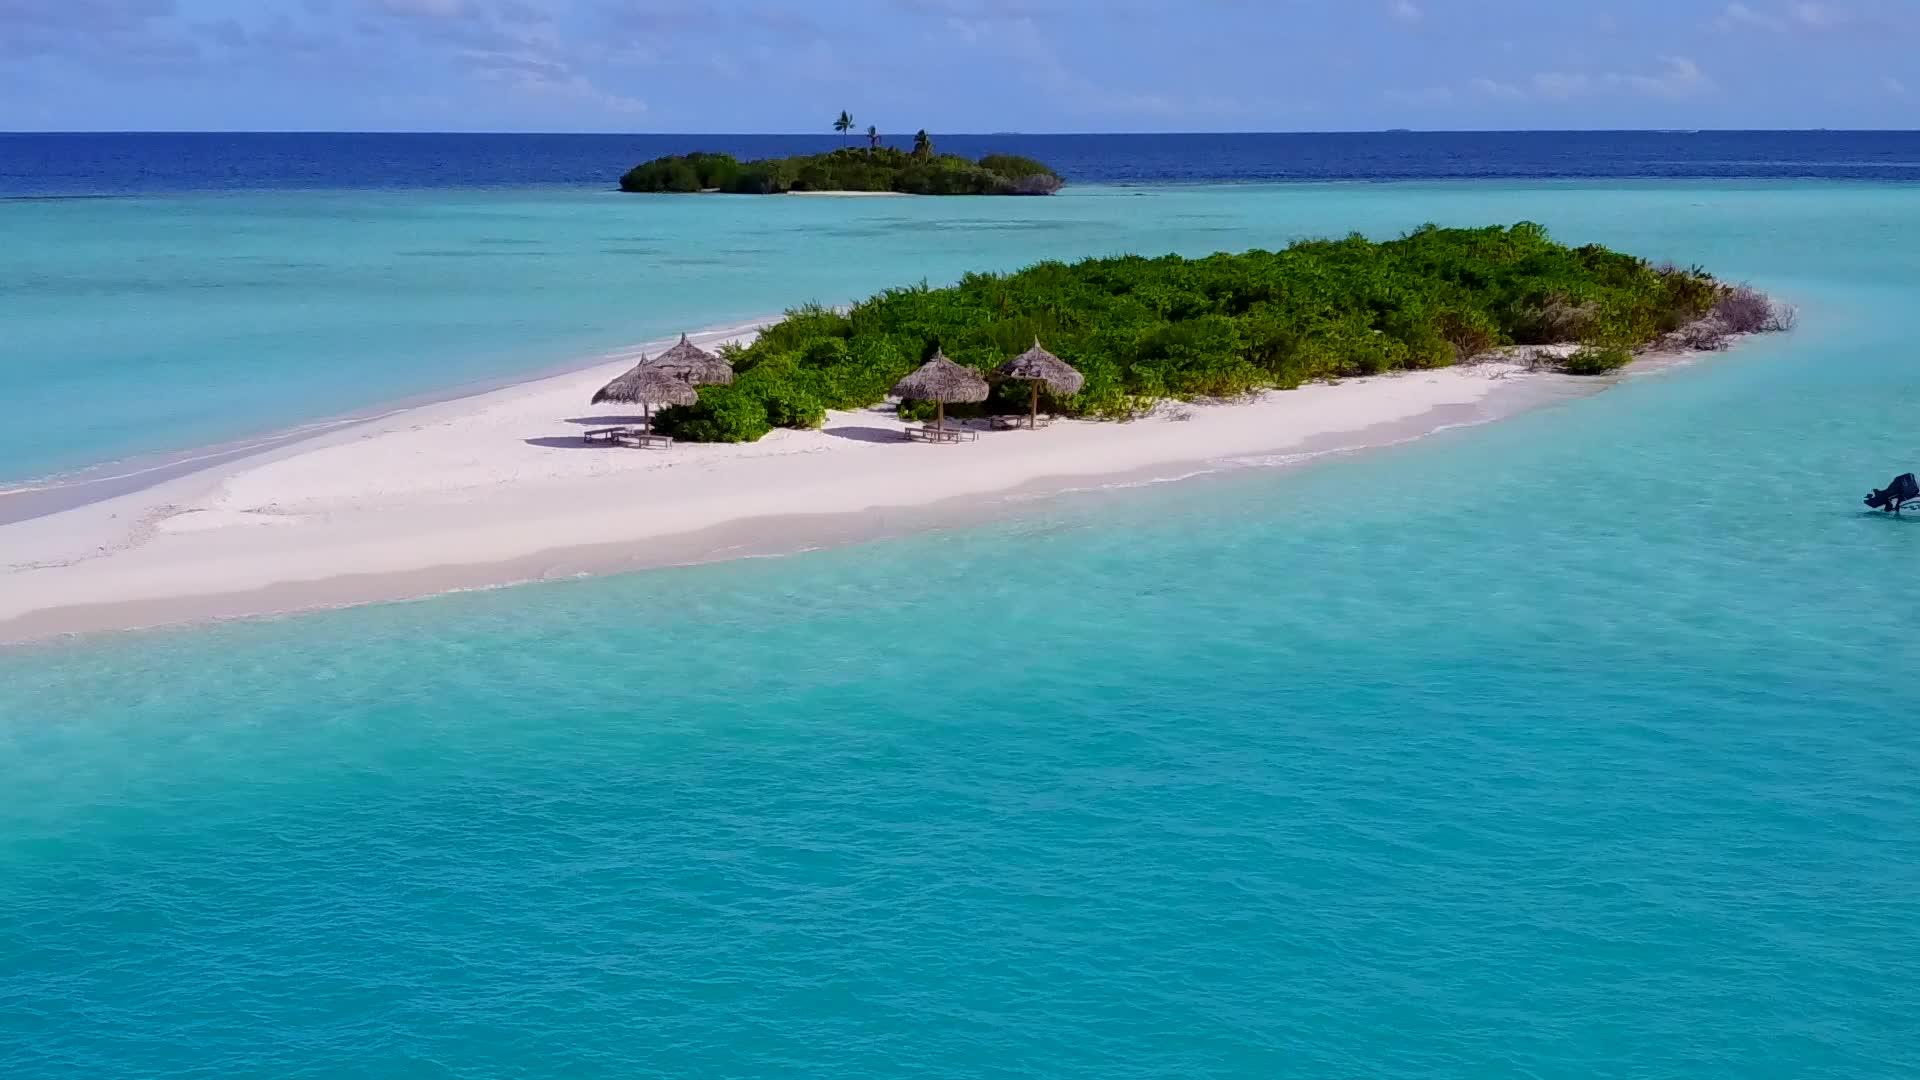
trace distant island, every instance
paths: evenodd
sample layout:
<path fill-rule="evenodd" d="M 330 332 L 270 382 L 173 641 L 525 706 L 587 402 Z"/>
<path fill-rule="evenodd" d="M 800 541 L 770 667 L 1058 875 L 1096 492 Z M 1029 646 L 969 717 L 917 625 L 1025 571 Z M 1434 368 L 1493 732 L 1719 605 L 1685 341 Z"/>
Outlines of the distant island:
<path fill-rule="evenodd" d="M 1041 162 L 1015 155 L 989 154 L 976 161 L 955 155 L 936 153 L 930 136 L 923 130 L 916 133 L 911 151 L 882 145 L 878 130 L 869 126 L 866 147 L 847 147 L 827 153 L 741 162 L 730 154 L 701 152 L 664 156 L 634 167 L 620 178 L 621 191 L 637 193 L 678 193 L 783 194 L 791 192 L 846 192 L 933 195 L 1051 195 L 1064 184 L 1058 173 Z M 852 117 L 843 111 L 833 126 L 845 136 L 852 128 Z"/>
<path fill-rule="evenodd" d="M 849 192 L 930 195 L 1050 195 L 1064 184 L 1054 171 L 1038 161 L 1010 155 L 988 155 L 975 162 L 955 155 L 920 155 L 885 147 L 877 149 L 844 149 L 822 154 L 742 162 L 724 153 L 698 153 L 662 157 L 633 168 L 620 179 L 621 190 L 636 193 L 680 193 L 783 194 L 791 192 Z"/>
<path fill-rule="evenodd" d="M 1204 258 L 1127 256 L 1038 264 L 1013 274 L 971 274 L 949 288 L 906 287 L 883 292 L 843 313 L 816 305 L 793 310 L 746 347 L 721 350 L 737 375 L 731 385 L 701 387 L 696 404 L 665 408 L 654 418 L 657 429 L 689 441 L 752 442 L 774 427 L 819 427 L 826 410 L 873 406 L 934 350 L 984 374 L 1038 341 L 1084 375 L 1084 386 L 1071 396 L 1044 398 L 1053 410 L 1071 416 L 1124 419 L 1161 400 L 1229 397 L 1323 380 L 1450 366 L 1517 346 L 1551 346 L 1533 360 L 1572 374 L 1597 375 L 1619 369 L 1648 347 L 1700 350 L 1722 349 L 1733 336 L 1790 327 L 1793 313 L 1746 286 L 1724 284 L 1702 269 L 1660 265 L 1598 245 L 1574 247 L 1554 242 L 1540 225 L 1523 222 L 1507 228 L 1420 228 L 1396 240 L 1376 243 L 1358 235 Z M 1029 386 L 1000 385 L 977 412 L 1026 412 Z"/>

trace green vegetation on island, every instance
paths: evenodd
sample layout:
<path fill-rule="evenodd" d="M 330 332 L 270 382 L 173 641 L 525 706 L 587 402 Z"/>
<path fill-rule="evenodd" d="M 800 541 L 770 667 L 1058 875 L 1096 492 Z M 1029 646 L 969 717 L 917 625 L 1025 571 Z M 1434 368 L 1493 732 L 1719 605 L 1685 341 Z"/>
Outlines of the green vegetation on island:
<path fill-rule="evenodd" d="M 621 178 L 620 187 L 625 192 L 656 193 L 719 192 L 737 194 L 783 194 L 789 192 L 892 192 L 923 195 L 1051 195 L 1063 185 L 1059 176 L 1041 162 L 1009 155 L 989 155 L 976 162 L 954 155 L 918 154 L 893 148 L 871 146 L 864 148 L 845 148 L 822 154 L 742 162 L 728 154 L 700 153 L 662 157 L 633 168 Z"/>
<path fill-rule="evenodd" d="M 783 194 L 789 192 L 888 192 L 929 195 L 1044 195 L 1056 193 L 1064 182 L 1054 170 L 1040 162 L 1015 155 L 993 154 L 974 161 L 956 155 L 938 154 L 927 131 L 917 131 L 911 151 L 883 146 L 877 127 L 867 127 L 865 148 L 846 147 L 827 153 L 742 162 L 729 154 L 700 152 L 660 157 L 632 168 L 619 181 L 622 191 L 640 193 L 680 193 Z M 844 110 L 831 126 L 844 137 L 855 130 L 855 120 Z"/>
<path fill-rule="evenodd" d="M 722 351 L 737 375 L 732 385 L 701 387 L 697 404 L 662 409 L 655 422 L 658 430 L 694 441 L 752 441 L 774 427 L 818 427 L 827 410 L 874 406 L 937 346 L 957 362 L 986 372 L 1038 341 L 1086 375 L 1081 392 L 1047 404 L 1063 414 L 1124 419 L 1163 398 L 1220 397 L 1329 379 L 1452 365 L 1509 345 L 1583 344 L 1561 366 L 1581 375 L 1609 372 L 1658 341 L 1694 348 L 1718 348 L 1730 334 L 1785 328 L 1791 316 L 1751 289 L 1723 284 L 1702 269 L 1661 266 L 1595 244 L 1576 248 L 1554 242 L 1538 224 L 1476 229 L 1424 227 L 1394 241 L 1374 242 L 1359 236 L 1202 258 L 1132 256 L 1042 263 L 1011 274 L 971 274 L 949 288 L 897 287 L 840 312 L 816 305 L 795 309 L 746 347 Z M 1029 386 L 997 386 L 982 412 L 1025 412 Z"/>

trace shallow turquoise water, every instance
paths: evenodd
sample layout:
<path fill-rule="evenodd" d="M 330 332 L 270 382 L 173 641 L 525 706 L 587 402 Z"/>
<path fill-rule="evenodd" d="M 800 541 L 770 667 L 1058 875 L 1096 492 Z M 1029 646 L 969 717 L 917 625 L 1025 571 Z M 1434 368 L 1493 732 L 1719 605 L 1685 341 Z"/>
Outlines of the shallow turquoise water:
<path fill-rule="evenodd" d="M 1914 461 L 1912 332 L 1920 190 L 1838 189 L 1327 189 L 1368 227 L 1398 216 L 1524 218 L 1749 275 L 1804 305 L 1799 333 L 1504 423 L 1296 472 L 1247 471 L 1055 504 L 999 524 L 798 556 L 0 654 L 0 1074 L 10 1076 L 1192 1076 L 1884 1078 L 1920 1075 L 1920 743 L 1908 675 L 1920 661 L 1920 610 L 1907 595 L 1920 524 L 1859 513 L 1859 494 Z"/>
<path fill-rule="evenodd" d="M 1897 242 L 1914 201 L 1906 188 L 1834 184 L 1681 185 L 1620 183 L 1249 185 L 1217 187 L 1074 187 L 1049 200 L 679 198 L 556 190 L 266 193 L 0 203 L 0 304 L 8 341 L 0 356 L 0 484 L 149 452 L 176 451 L 377 407 L 398 399 L 511 377 L 676 332 L 768 314 L 807 301 L 840 304 L 919 279 L 944 284 L 971 270 L 1015 268 L 1038 260 L 1124 252 L 1205 254 L 1359 230 L 1390 236 L 1427 221 L 1475 225 L 1538 218 L 1570 240 L 1613 242 L 1650 256 L 1703 261 L 1716 270 L 1799 275 L 1802 266 L 1757 263 L 1775 226 L 1803 237 L 1833 227 L 1870 246 Z"/>

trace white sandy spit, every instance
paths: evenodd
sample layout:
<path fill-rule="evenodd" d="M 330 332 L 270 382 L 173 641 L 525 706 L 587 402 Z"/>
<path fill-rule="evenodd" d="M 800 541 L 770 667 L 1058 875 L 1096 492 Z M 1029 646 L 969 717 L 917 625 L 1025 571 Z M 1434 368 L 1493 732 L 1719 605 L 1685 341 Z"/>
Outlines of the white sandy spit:
<path fill-rule="evenodd" d="M 1495 415 L 1490 398 L 1538 379 L 1503 363 L 1427 371 L 1270 393 L 1245 402 L 1168 408 L 1128 423 L 1063 421 L 1037 431 L 981 431 L 977 443 L 932 446 L 904 441 L 903 424 L 884 409 L 830 414 L 823 431 L 776 431 L 755 445 L 676 445 L 664 451 L 584 446 L 581 431 L 627 417 L 624 408 L 589 407 L 590 394 L 628 364 L 624 362 L 413 409 L 133 494 L 0 527 L 0 640 L 332 606 L 644 564 L 718 558 L 746 547 L 777 547 L 791 515 L 844 515 L 855 522 L 894 510 L 960 499 L 983 500 L 1053 482 L 1061 491 L 1089 481 L 1183 464 L 1287 452 L 1353 435 L 1361 442 L 1393 442 L 1456 422 L 1463 407 Z M 564 557 L 591 550 L 594 560 Z"/>
<path fill-rule="evenodd" d="M 843 198 L 898 197 L 910 197 L 908 193 L 889 191 L 868 191 L 837 190 L 833 191 L 789 191 L 784 194 L 790 197 Z"/>

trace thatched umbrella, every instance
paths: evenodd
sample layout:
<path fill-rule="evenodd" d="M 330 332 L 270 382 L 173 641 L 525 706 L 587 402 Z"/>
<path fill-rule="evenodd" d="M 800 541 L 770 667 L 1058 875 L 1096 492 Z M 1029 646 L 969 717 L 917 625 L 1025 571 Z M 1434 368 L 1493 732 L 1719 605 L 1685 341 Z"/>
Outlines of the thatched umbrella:
<path fill-rule="evenodd" d="M 687 379 L 675 371 L 654 367 L 644 357 L 635 367 L 612 381 L 592 397 L 592 404 L 613 403 L 643 405 L 646 426 L 651 430 L 651 408 L 655 405 L 692 405 L 698 400 L 697 393 Z"/>
<path fill-rule="evenodd" d="M 1043 383 L 1056 395 L 1065 396 L 1077 393 L 1084 385 L 1085 379 L 1081 373 L 1042 347 L 1036 337 L 1033 348 L 999 366 L 998 373 L 1005 378 L 1027 381 L 1031 387 L 1030 430 L 1037 427 L 1038 392 Z"/>
<path fill-rule="evenodd" d="M 733 368 L 727 361 L 690 343 L 685 333 L 677 344 L 651 361 L 651 367 L 679 374 L 692 385 L 730 385 L 734 378 Z"/>
<path fill-rule="evenodd" d="M 933 357 L 894 386 L 893 393 L 904 399 L 937 402 L 936 430 L 944 429 L 944 405 L 949 402 L 968 403 L 984 401 L 989 393 L 988 383 L 978 372 L 958 364 L 937 350 Z"/>

